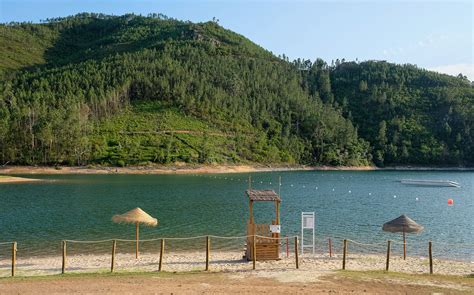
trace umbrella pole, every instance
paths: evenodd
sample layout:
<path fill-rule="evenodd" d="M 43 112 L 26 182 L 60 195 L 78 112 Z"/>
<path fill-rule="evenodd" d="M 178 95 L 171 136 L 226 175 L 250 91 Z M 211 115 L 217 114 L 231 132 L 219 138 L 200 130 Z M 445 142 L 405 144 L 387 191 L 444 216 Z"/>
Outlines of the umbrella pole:
<path fill-rule="evenodd" d="M 139 224 L 137 221 L 136 226 L 136 259 L 138 259 L 139 247 Z"/>
<path fill-rule="evenodd" d="M 403 243 L 404 257 L 403 257 L 405 261 L 406 259 L 406 238 L 405 229 L 403 232 Z"/>

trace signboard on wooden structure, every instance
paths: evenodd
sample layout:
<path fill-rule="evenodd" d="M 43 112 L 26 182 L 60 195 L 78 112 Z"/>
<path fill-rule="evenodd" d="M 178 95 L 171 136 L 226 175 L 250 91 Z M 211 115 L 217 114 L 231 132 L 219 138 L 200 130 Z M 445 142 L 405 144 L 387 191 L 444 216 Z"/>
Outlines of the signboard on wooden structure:
<path fill-rule="evenodd" d="M 281 226 L 279 225 L 270 225 L 270 232 L 273 233 L 280 233 L 281 229 Z"/>

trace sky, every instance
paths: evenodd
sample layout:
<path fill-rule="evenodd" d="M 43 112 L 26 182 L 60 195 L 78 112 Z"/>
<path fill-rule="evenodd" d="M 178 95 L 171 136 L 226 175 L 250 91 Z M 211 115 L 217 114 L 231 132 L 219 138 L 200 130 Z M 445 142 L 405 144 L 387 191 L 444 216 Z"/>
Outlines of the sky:
<path fill-rule="evenodd" d="M 383 1 L 296 1 L 285 0 L 235 1 L 215 0 L 211 1 L 157 0 L 17 0 L 0 0 L 0 22 L 21 21 L 30 21 L 37 22 L 45 18 L 71 15 L 81 12 L 98 12 L 117 15 L 132 12 L 138 14 L 161 13 L 177 19 L 198 22 L 207 21 L 215 17 L 221 25 L 245 36 L 254 42 L 278 55 L 285 54 L 291 59 L 300 58 L 311 59 L 322 58 L 329 63 L 333 60 L 345 58 L 347 60 L 385 60 L 401 64 L 408 63 L 424 68 L 454 75 L 462 73 L 474 81 L 473 49 L 474 5 L 472 1 L 426 1 L 422 0 L 406 1 L 387 0 Z"/>

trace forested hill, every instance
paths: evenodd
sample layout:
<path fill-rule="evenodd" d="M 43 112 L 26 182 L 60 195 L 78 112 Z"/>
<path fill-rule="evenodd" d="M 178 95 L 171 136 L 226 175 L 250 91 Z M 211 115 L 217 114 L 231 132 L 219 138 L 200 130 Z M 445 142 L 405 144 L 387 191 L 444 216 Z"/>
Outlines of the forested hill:
<path fill-rule="evenodd" d="M 113 16 L 86 13 L 71 17 L 52 19 L 40 24 L 0 24 L 0 163 L 63 165 L 143 165 L 151 163 L 231 163 L 365 165 L 370 164 L 474 165 L 474 93 L 467 80 L 429 72 L 410 66 L 401 66 L 380 62 L 338 62 L 330 66 L 322 61 L 290 61 L 284 57 L 278 57 L 242 36 L 220 27 L 216 22 L 196 23 L 178 21 L 158 14 L 145 17 L 133 15 Z"/>

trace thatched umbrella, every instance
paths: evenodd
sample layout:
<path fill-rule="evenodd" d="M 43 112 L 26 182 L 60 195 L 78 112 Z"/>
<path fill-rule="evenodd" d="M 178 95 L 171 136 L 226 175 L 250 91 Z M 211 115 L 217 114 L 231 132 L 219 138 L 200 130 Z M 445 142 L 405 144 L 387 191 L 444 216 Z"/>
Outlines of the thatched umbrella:
<path fill-rule="evenodd" d="M 422 231 L 424 227 L 420 225 L 415 222 L 415 221 L 404 215 L 399 216 L 399 217 L 384 224 L 382 229 L 385 231 L 392 232 L 402 232 L 403 234 L 404 255 L 404 259 L 406 259 L 406 233 L 417 233 Z"/>
<path fill-rule="evenodd" d="M 114 215 L 111 220 L 116 223 L 135 223 L 136 227 L 136 258 L 138 258 L 139 246 L 139 223 L 149 226 L 158 226 L 158 220 L 152 217 L 140 208 L 136 208 L 121 215 Z"/>

